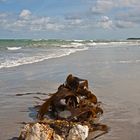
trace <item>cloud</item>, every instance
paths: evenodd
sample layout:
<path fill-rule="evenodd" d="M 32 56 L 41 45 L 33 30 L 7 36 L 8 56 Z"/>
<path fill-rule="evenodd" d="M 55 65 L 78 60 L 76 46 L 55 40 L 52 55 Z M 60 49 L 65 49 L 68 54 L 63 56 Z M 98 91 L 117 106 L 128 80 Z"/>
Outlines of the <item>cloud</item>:
<path fill-rule="evenodd" d="M 97 18 L 94 20 L 98 20 L 97 25 L 98 23 L 98 27 L 101 27 L 105 29 L 118 28 L 132 28 L 138 26 L 140 26 L 140 6 L 140 0 L 96 0 L 92 5 L 90 11 L 95 18 Z"/>
<path fill-rule="evenodd" d="M 115 8 L 134 8 L 139 7 L 140 9 L 140 0 L 96 0 L 94 4 L 91 8 L 91 12 L 94 14 L 104 14 L 108 12 L 109 12 Z"/>
<path fill-rule="evenodd" d="M 129 27 L 135 27 L 140 25 L 140 15 L 139 17 L 140 13 L 139 7 L 135 7 L 137 8 L 133 8 L 129 10 L 126 12 L 119 12 L 116 16 L 115 18 L 116 22 L 116 26 L 119 28 L 129 28 L 127 27 L 131 28 Z"/>
<path fill-rule="evenodd" d="M 62 32 L 75 31 L 75 30 L 80 31 L 83 29 L 83 31 L 91 31 L 95 29 L 104 30 L 105 29 L 109 30 L 117 28 L 119 29 L 124 28 L 132 28 L 140 25 L 140 14 L 139 5 L 136 5 L 140 2 L 137 0 L 117 0 L 119 1 L 111 0 L 97 0 L 95 4 L 95 5 L 87 7 L 87 11 L 77 12 L 67 13 L 68 15 L 64 14 L 61 16 L 50 17 L 48 16 L 40 16 L 34 15 L 34 12 L 29 10 L 30 9 L 24 9 L 22 10 L 18 13 L 9 13 L 11 14 L 5 13 L 0 13 L 0 29 L 10 31 L 17 32 L 38 33 L 50 31 L 51 33 L 56 32 L 60 33 L 62 30 Z M 123 10 L 123 7 L 130 7 L 128 8 L 124 8 Z M 91 8 L 90 10 L 89 12 L 89 8 Z"/>
<path fill-rule="evenodd" d="M 32 14 L 30 10 L 24 9 L 17 15 L 18 16 L 12 15 L 9 16 L 5 13 L 0 13 L 0 29 L 4 29 L 9 31 L 13 31 L 16 32 L 14 31 L 20 32 L 18 31 L 28 32 L 45 31 L 56 31 L 60 30 L 64 28 L 64 25 L 57 21 L 59 20 L 55 19 L 45 16 L 36 16 Z"/>
<path fill-rule="evenodd" d="M 105 13 L 109 11 L 113 8 L 114 5 L 112 0 L 97 0 L 95 4 L 91 9 L 92 13 L 97 14 L 101 14 Z"/>
<path fill-rule="evenodd" d="M 59 24 L 49 17 L 36 17 L 32 19 L 33 20 L 29 22 L 30 26 L 29 24 L 29 29 L 32 31 L 48 31 L 46 30 L 57 31 L 63 29 L 64 26 L 60 24 Z"/>
<path fill-rule="evenodd" d="M 5 27 L 7 24 L 7 20 L 8 16 L 7 13 L 0 13 L 0 29 L 6 28 Z"/>
<path fill-rule="evenodd" d="M 8 15 L 5 13 L 0 13 L 0 18 L 6 18 Z"/>
<path fill-rule="evenodd" d="M 25 9 L 23 9 L 20 14 L 19 17 L 23 19 L 29 19 L 31 15 L 31 12 L 29 10 Z"/>
<path fill-rule="evenodd" d="M 32 31 L 46 31 L 48 30 L 53 31 L 57 31 L 63 29 L 64 27 L 62 24 L 57 21 L 56 21 L 53 19 L 49 17 L 48 17 L 44 16 L 46 17 L 34 17 L 28 21 L 29 24 L 28 25 L 29 27 L 28 28 Z"/>
<path fill-rule="evenodd" d="M 84 18 L 83 13 L 79 14 L 81 13 L 71 13 L 70 15 L 70 12 L 67 16 L 66 14 L 62 20 L 61 18 L 61 22 L 62 22 L 65 29 L 70 30 L 74 30 L 79 28 L 83 28 L 85 20 L 85 16 Z"/>
<path fill-rule="evenodd" d="M 113 23 L 112 20 L 108 19 L 110 18 L 106 16 L 102 16 L 98 23 L 98 26 L 103 28 L 106 29 L 111 29 L 113 27 Z"/>
<path fill-rule="evenodd" d="M 135 6 L 140 5 L 140 1 L 138 0 L 119 0 L 115 2 L 117 7 L 137 7 Z"/>
<path fill-rule="evenodd" d="M 74 19 L 76 20 L 72 20 L 72 24 L 74 25 L 78 25 L 82 23 L 82 20 L 80 19 Z"/>
<path fill-rule="evenodd" d="M 83 22 L 83 20 L 78 18 L 69 18 L 71 19 L 66 19 L 63 21 L 65 24 L 66 25 L 70 28 L 74 26 L 81 26 Z"/>
<path fill-rule="evenodd" d="M 65 16 L 65 20 L 72 20 L 81 19 L 83 16 L 82 15 L 78 13 L 79 14 L 75 13 L 77 14 L 73 13 L 72 14 L 66 15 Z"/>
<path fill-rule="evenodd" d="M 127 28 L 134 27 L 136 25 L 132 22 L 128 21 L 117 21 L 115 24 L 116 27 L 119 28 Z"/>

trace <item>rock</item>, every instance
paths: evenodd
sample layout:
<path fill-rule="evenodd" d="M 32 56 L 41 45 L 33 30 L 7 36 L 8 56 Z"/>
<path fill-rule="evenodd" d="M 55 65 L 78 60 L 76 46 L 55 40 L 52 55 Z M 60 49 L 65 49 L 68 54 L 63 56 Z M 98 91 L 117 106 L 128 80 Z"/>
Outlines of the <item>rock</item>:
<path fill-rule="evenodd" d="M 37 112 L 38 112 L 37 117 L 38 122 L 30 123 L 25 125 L 21 132 L 19 139 L 20 140 L 83 140 L 87 139 L 89 131 L 95 131 L 99 130 L 104 132 L 104 133 L 108 132 L 108 128 L 106 125 L 98 123 L 100 117 L 103 113 L 103 111 L 101 107 L 100 106 L 100 102 L 98 102 L 97 98 L 88 88 L 88 82 L 86 79 L 82 79 L 74 76 L 70 73 L 66 79 L 65 83 L 59 86 L 57 91 L 53 94 L 47 99 L 45 101 L 42 105 L 39 105 Z"/>
<path fill-rule="evenodd" d="M 55 130 L 51 128 L 50 127 L 48 124 L 44 123 L 45 124 L 41 123 L 43 124 L 37 123 L 33 123 L 35 124 L 26 124 L 21 131 L 21 133 L 19 139 L 20 140 L 65 140 L 63 139 L 70 140 L 85 140 L 88 136 L 89 129 L 88 126 L 85 125 L 83 126 L 79 124 L 77 124 L 71 128 L 68 134 L 68 135 L 67 139 L 55 133 Z"/>
<path fill-rule="evenodd" d="M 53 138 L 53 140 L 64 140 L 64 138 L 63 138 L 59 135 L 54 133 Z"/>
<path fill-rule="evenodd" d="M 88 136 L 89 129 L 88 126 L 84 125 L 83 126 L 78 124 L 76 125 L 71 129 L 70 128 L 69 134 L 67 138 L 67 140 L 85 140 Z"/>
<path fill-rule="evenodd" d="M 22 130 L 20 135 L 19 140 L 51 140 L 51 139 L 53 135 L 54 131 L 53 129 L 48 126 L 50 125 L 44 124 L 46 125 L 42 124 L 36 123 L 34 124 L 26 124 Z"/>

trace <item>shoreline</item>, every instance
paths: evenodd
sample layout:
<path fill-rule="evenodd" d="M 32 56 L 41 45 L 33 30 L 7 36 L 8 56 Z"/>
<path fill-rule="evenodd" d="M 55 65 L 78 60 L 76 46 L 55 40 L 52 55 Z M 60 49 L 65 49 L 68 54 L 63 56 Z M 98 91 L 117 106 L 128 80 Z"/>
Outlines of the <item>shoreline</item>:
<path fill-rule="evenodd" d="M 59 84 L 63 83 L 64 79 L 65 79 L 67 74 L 71 73 L 80 77 L 84 78 L 88 80 L 90 84 L 90 89 L 94 91 L 99 100 L 103 102 L 103 107 L 105 111 L 102 118 L 101 117 L 101 122 L 107 124 L 110 128 L 109 133 L 102 136 L 97 139 L 106 140 L 117 140 L 121 139 L 128 140 L 134 139 L 137 140 L 140 136 L 138 131 L 140 128 L 140 121 L 139 117 L 140 111 L 139 105 L 140 106 L 139 100 L 140 98 L 139 93 L 140 89 L 139 85 L 140 79 L 139 80 L 140 74 L 138 70 L 140 70 L 140 66 L 137 64 L 98 64 L 93 62 L 99 59 L 106 59 L 110 53 L 101 49 L 97 50 L 88 50 L 74 53 L 68 56 L 63 57 L 55 59 L 46 60 L 41 62 L 7 69 L 3 70 L 0 70 L 0 97 L 0 126 L 1 124 L 0 133 L 0 139 L 6 140 L 19 135 L 22 124 L 19 124 L 19 122 L 27 122 L 32 120 L 35 111 L 31 109 L 36 103 L 41 101 L 34 98 L 35 94 L 24 96 L 19 97 L 14 95 L 30 92 L 33 93 L 37 92 L 48 93 L 54 93 L 56 90 Z M 45 98 L 45 95 L 41 95 L 40 98 Z M 104 53 L 105 56 L 103 56 L 103 51 Z"/>

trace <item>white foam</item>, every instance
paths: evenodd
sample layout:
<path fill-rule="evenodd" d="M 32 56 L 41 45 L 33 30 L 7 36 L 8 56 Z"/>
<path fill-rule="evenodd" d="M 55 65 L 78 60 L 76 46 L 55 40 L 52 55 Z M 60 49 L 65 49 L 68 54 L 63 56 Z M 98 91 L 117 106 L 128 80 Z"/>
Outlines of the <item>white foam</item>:
<path fill-rule="evenodd" d="M 123 64 L 133 64 L 140 63 L 140 60 L 121 60 L 119 61 L 112 61 L 107 63 L 109 64 L 110 63 Z"/>
<path fill-rule="evenodd" d="M 60 47 L 65 48 L 77 48 L 83 46 L 85 44 L 74 42 L 70 43 L 72 44 L 61 45 Z"/>
<path fill-rule="evenodd" d="M 32 41 L 41 41 L 45 39 L 43 39 L 32 39 Z"/>
<path fill-rule="evenodd" d="M 93 47 L 98 49 L 99 48 L 113 48 L 117 47 L 118 48 L 125 47 L 129 47 L 138 46 L 139 47 L 140 46 L 140 42 L 94 42 L 92 43 L 88 43 L 84 44 L 90 46 L 88 47 Z"/>
<path fill-rule="evenodd" d="M 7 47 L 8 50 L 18 50 L 22 48 L 23 47 Z"/>
<path fill-rule="evenodd" d="M 140 63 L 140 60 L 136 60 L 136 63 Z"/>
<path fill-rule="evenodd" d="M 118 63 L 122 64 L 126 64 L 135 63 L 137 61 L 129 60 L 125 60 L 127 61 L 124 60 L 122 61 L 118 61 Z"/>
<path fill-rule="evenodd" d="M 121 65 L 130 64 L 136 64 L 140 63 L 140 59 L 136 59 L 138 60 L 120 60 L 116 61 L 118 60 L 114 61 L 116 60 L 112 61 L 100 61 L 92 62 L 95 64 L 104 64 L 108 65 L 115 64 L 123 64 Z"/>
<path fill-rule="evenodd" d="M 75 42 L 83 42 L 85 40 L 72 40 Z"/>
<path fill-rule="evenodd" d="M 46 54 L 39 55 L 28 57 L 17 58 L 16 60 L 16 58 L 12 59 L 6 60 L 0 64 L 0 69 L 4 68 L 8 68 L 22 65 L 26 64 L 30 64 L 40 62 L 48 59 L 61 57 L 69 55 L 78 51 L 82 51 L 87 49 L 89 48 L 84 47 L 86 48 L 80 49 L 63 49 L 57 50 L 53 53 L 45 55 Z"/>
<path fill-rule="evenodd" d="M 119 61 L 108 61 L 102 62 L 105 64 L 135 64 L 140 63 L 140 60 L 121 60 Z"/>
<path fill-rule="evenodd" d="M 102 44 L 105 48 L 107 45 L 112 45 L 112 47 L 114 46 L 118 46 L 117 47 L 121 45 L 121 46 L 124 45 L 140 45 L 140 42 L 133 41 L 129 42 L 131 41 L 115 41 L 117 42 L 113 41 L 111 42 L 97 42 L 96 45 L 101 45 L 102 47 Z"/>
<path fill-rule="evenodd" d="M 94 46 L 98 44 L 94 42 L 89 42 L 91 43 L 86 43 L 86 45 L 90 46 Z"/>

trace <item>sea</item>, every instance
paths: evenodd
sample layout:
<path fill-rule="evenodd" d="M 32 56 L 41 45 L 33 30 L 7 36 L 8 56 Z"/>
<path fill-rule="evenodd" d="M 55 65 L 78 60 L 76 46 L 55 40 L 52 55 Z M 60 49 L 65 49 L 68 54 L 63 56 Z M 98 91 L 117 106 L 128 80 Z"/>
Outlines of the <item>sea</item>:
<path fill-rule="evenodd" d="M 138 40 L 109 41 L 104 41 L 84 40 L 52 40 L 36 39 L 32 39 L 28 40 L 24 39 L 21 40 L 17 39 L 2 39 L 4 40 L 0 40 L 0 69 L 12 67 L 14 67 L 27 64 L 35 63 L 46 60 L 47 59 L 51 59 L 65 56 L 69 55 L 78 51 L 82 51 L 94 48 L 94 49 L 109 48 L 115 48 L 113 47 L 121 48 L 125 48 L 127 49 L 132 48 L 139 51 L 140 49 L 140 41 Z M 122 60 L 114 61 L 116 62 L 111 61 L 110 63 L 140 63 L 140 59 L 131 58 L 133 59 Z M 109 62 L 104 62 L 107 63 Z"/>

